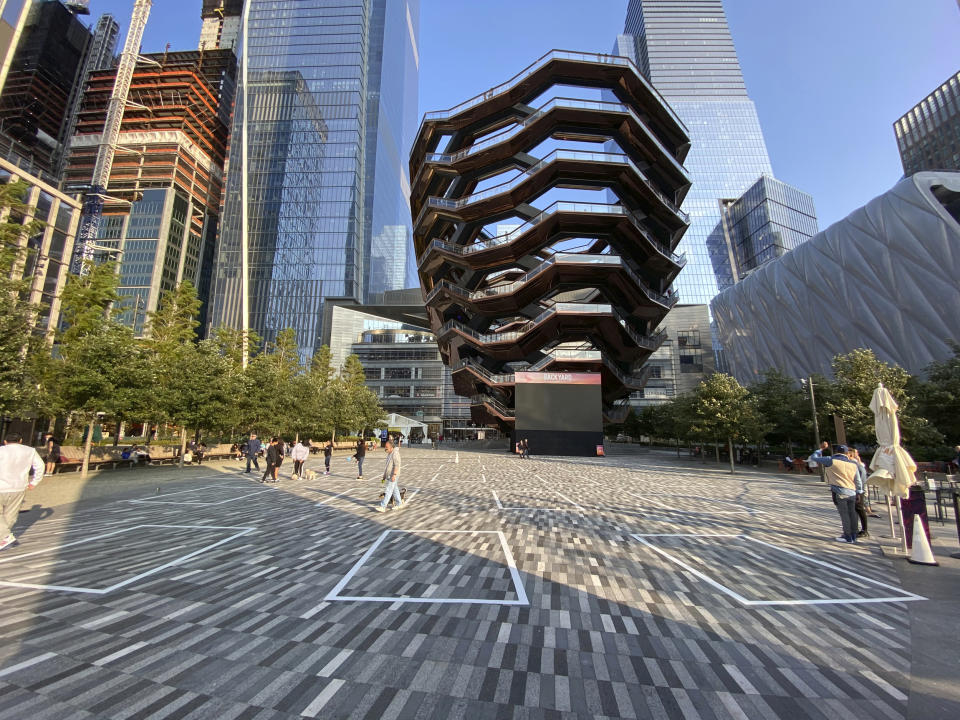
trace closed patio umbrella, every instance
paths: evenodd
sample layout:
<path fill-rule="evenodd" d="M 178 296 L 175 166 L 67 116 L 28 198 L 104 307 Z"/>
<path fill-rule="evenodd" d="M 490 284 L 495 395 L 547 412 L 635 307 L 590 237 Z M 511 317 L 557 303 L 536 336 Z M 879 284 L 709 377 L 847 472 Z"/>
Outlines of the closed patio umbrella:
<path fill-rule="evenodd" d="M 888 390 L 880 382 L 871 399 L 870 408 L 875 415 L 875 429 L 879 447 L 870 464 L 870 468 L 874 471 L 869 480 L 887 494 L 903 498 L 909 497 L 909 486 L 915 482 L 916 464 L 910 455 L 900 444 L 899 425 L 896 414 L 898 405 Z"/>
<path fill-rule="evenodd" d="M 910 455 L 900 444 L 899 425 L 896 414 L 898 405 L 888 390 L 879 382 L 869 406 L 875 415 L 875 429 L 879 447 L 873 457 L 870 467 L 873 472 L 867 481 L 878 486 L 887 497 L 887 503 L 891 537 L 895 537 L 892 509 L 890 505 L 890 496 L 895 497 L 898 517 L 901 528 L 904 528 L 900 499 L 909 497 L 909 487 L 915 480 L 916 464 Z M 902 551 L 907 553 L 906 538 L 902 531 L 901 536 Z"/>

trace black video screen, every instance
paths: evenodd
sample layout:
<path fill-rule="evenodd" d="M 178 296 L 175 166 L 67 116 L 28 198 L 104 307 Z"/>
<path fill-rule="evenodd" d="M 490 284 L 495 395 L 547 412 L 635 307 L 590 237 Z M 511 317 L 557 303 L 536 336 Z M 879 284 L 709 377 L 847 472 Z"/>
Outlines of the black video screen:
<path fill-rule="evenodd" d="M 572 384 L 519 383 L 516 386 L 516 427 L 518 431 L 535 430 L 602 431 L 601 385 Z"/>

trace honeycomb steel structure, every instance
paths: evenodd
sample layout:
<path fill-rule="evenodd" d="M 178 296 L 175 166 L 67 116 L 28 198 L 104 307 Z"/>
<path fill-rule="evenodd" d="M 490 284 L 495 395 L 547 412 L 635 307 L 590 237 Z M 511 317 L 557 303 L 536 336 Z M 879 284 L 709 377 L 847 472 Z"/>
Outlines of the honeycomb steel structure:
<path fill-rule="evenodd" d="M 419 275 L 429 318 L 458 394 L 471 397 L 473 420 L 509 429 L 514 423 L 514 371 L 600 371 L 605 419 L 618 420 L 626 413 L 626 397 L 646 383 L 643 363 L 665 338 L 653 331 L 678 299 L 669 287 L 685 263 L 674 251 L 689 222 L 679 206 L 691 183 L 683 164 L 690 142 L 684 125 L 630 61 L 623 57 L 551 51 L 509 81 L 447 111 L 426 113 L 411 153 L 411 205 Z M 561 196 L 593 189 L 601 202 L 567 201 Z M 539 157 L 532 155 L 540 145 L 556 145 Z M 604 100 L 563 97 L 593 93 Z"/>

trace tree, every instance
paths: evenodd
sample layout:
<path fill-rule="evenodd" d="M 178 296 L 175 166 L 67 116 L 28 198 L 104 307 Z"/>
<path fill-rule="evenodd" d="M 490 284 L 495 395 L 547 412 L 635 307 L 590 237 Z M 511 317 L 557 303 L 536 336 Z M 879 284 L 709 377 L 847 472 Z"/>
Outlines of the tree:
<path fill-rule="evenodd" d="M 898 403 L 901 434 L 904 445 L 935 445 L 942 441 L 942 437 L 925 419 L 915 416 L 912 411 L 913 400 L 906 390 L 910 375 L 903 368 L 880 361 L 871 350 L 861 348 L 848 353 L 835 356 L 831 364 L 836 381 L 829 387 L 825 400 L 817 400 L 828 412 L 839 414 L 843 419 L 848 441 L 871 444 L 876 442 L 873 412 L 868 407 L 878 383 L 882 382 Z"/>
<path fill-rule="evenodd" d="M 148 371 L 145 356 L 130 330 L 116 322 L 109 310 L 115 300 L 117 277 L 112 263 L 97 265 L 88 263 L 85 274 L 69 276 L 62 294 L 62 315 L 68 327 L 60 334 L 56 353 L 50 365 L 46 384 L 55 405 L 60 411 L 77 413 L 87 425 L 87 437 L 83 454 L 82 477 L 87 477 L 94 425 L 99 412 L 114 416 L 128 414 L 142 396 Z"/>
<path fill-rule="evenodd" d="M 196 393 L 200 378 L 197 374 L 205 374 L 205 369 L 200 367 L 194 342 L 196 338 L 197 316 L 201 306 L 192 283 L 184 282 L 173 289 L 165 291 L 161 296 L 157 310 L 148 314 L 147 330 L 148 336 L 144 343 L 149 352 L 152 380 L 149 395 L 150 399 L 151 419 L 178 424 L 180 428 L 180 466 L 182 467 L 186 444 L 188 419 L 197 417 L 197 402 Z"/>
<path fill-rule="evenodd" d="M 932 422 L 935 428 L 955 443 L 960 442 L 960 344 L 950 341 L 953 357 L 947 360 L 930 364 L 926 370 L 927 378 L 926 382 L 915 379 L 908 385 L 908 392 L 915 394 L 918 414 Z"/>
<path fill-rule="evenodd" d="M 726 440 L 730 457 L 730 472 L 734 474 L 733 451 L 733 439 L 752 439 L 766 427 L 756 406 L 749 398 L 749 391 L 738 383 L 731 375 L 716 373 L 701 381 L 693 395 L 693 419 L 692 428 L 700 437 Z"/>
<path fill-rule="evenodd" d="M 748 388 L 755 403 L 755 407 L 770 429 L 766 436 L 770 442 L 791 445 L 803 428 L 804 402 L 803 392 L 797 385 L 795 380 L 775 368 L 770 368 L 763 375 L 763 379 Z"/>
<path fill-rule="evenodd" d="M 265 351 L 252 358 L 245 373 L 246 381 L 246 395 L 249 400 L 245 414 L 252 428 L 268 429 L 269 434 L 275 435 L 290 431 L 298 422 L 301 400 L 294 391 L 297 379 L 301 372 L 300 360 L 294 330 L 286 329 L 277 334 L 275 341 L 266 345 Z"/>

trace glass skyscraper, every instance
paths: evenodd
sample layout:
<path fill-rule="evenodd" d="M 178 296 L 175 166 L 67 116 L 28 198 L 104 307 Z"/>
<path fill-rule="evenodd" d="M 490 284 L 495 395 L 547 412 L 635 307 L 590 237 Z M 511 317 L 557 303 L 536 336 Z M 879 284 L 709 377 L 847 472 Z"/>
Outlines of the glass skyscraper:
<path fill-rule="evenodd" d="M 755 107 L 748 95 L 721 0 L 629 0 L 624 35 L 618 38 L 613 52 L 631 57 L 686 125 L 691 141 L 691 149 L 684 164 L 694 182 L 681 207 L 690 214 L 690 225 L 677 250 L 686 254 L 688 264 L 673 284 L 684 304 L 708 304 L 718 291 L 734 283 L 734 272 L 723 234 L 722 206 L 738 198 L 763 175 L 773 174 Z"/>
<path fill-rule="evenodd" d="M 248 39 L 240 38 L 241 53 L 247 53 L 247 85 L 241 79 L 234 111 L 222 226 L 213 281 L 210 326 L 242 327 L 241 227 L 243 94 L 248 92 L 248 251 L 251 330 L 269 342 L 283 328 L 294 328 L 302 356 L 309 357 L 322 342 L 323 302 L 328 298 L 347 298 L 362 303 L 369 294 L 405 287 L 412 245 L 406 154 L 416 125 L 419 0 L 249 0 Z M 218 37 L 235 24 L 222 23 Z"/>

